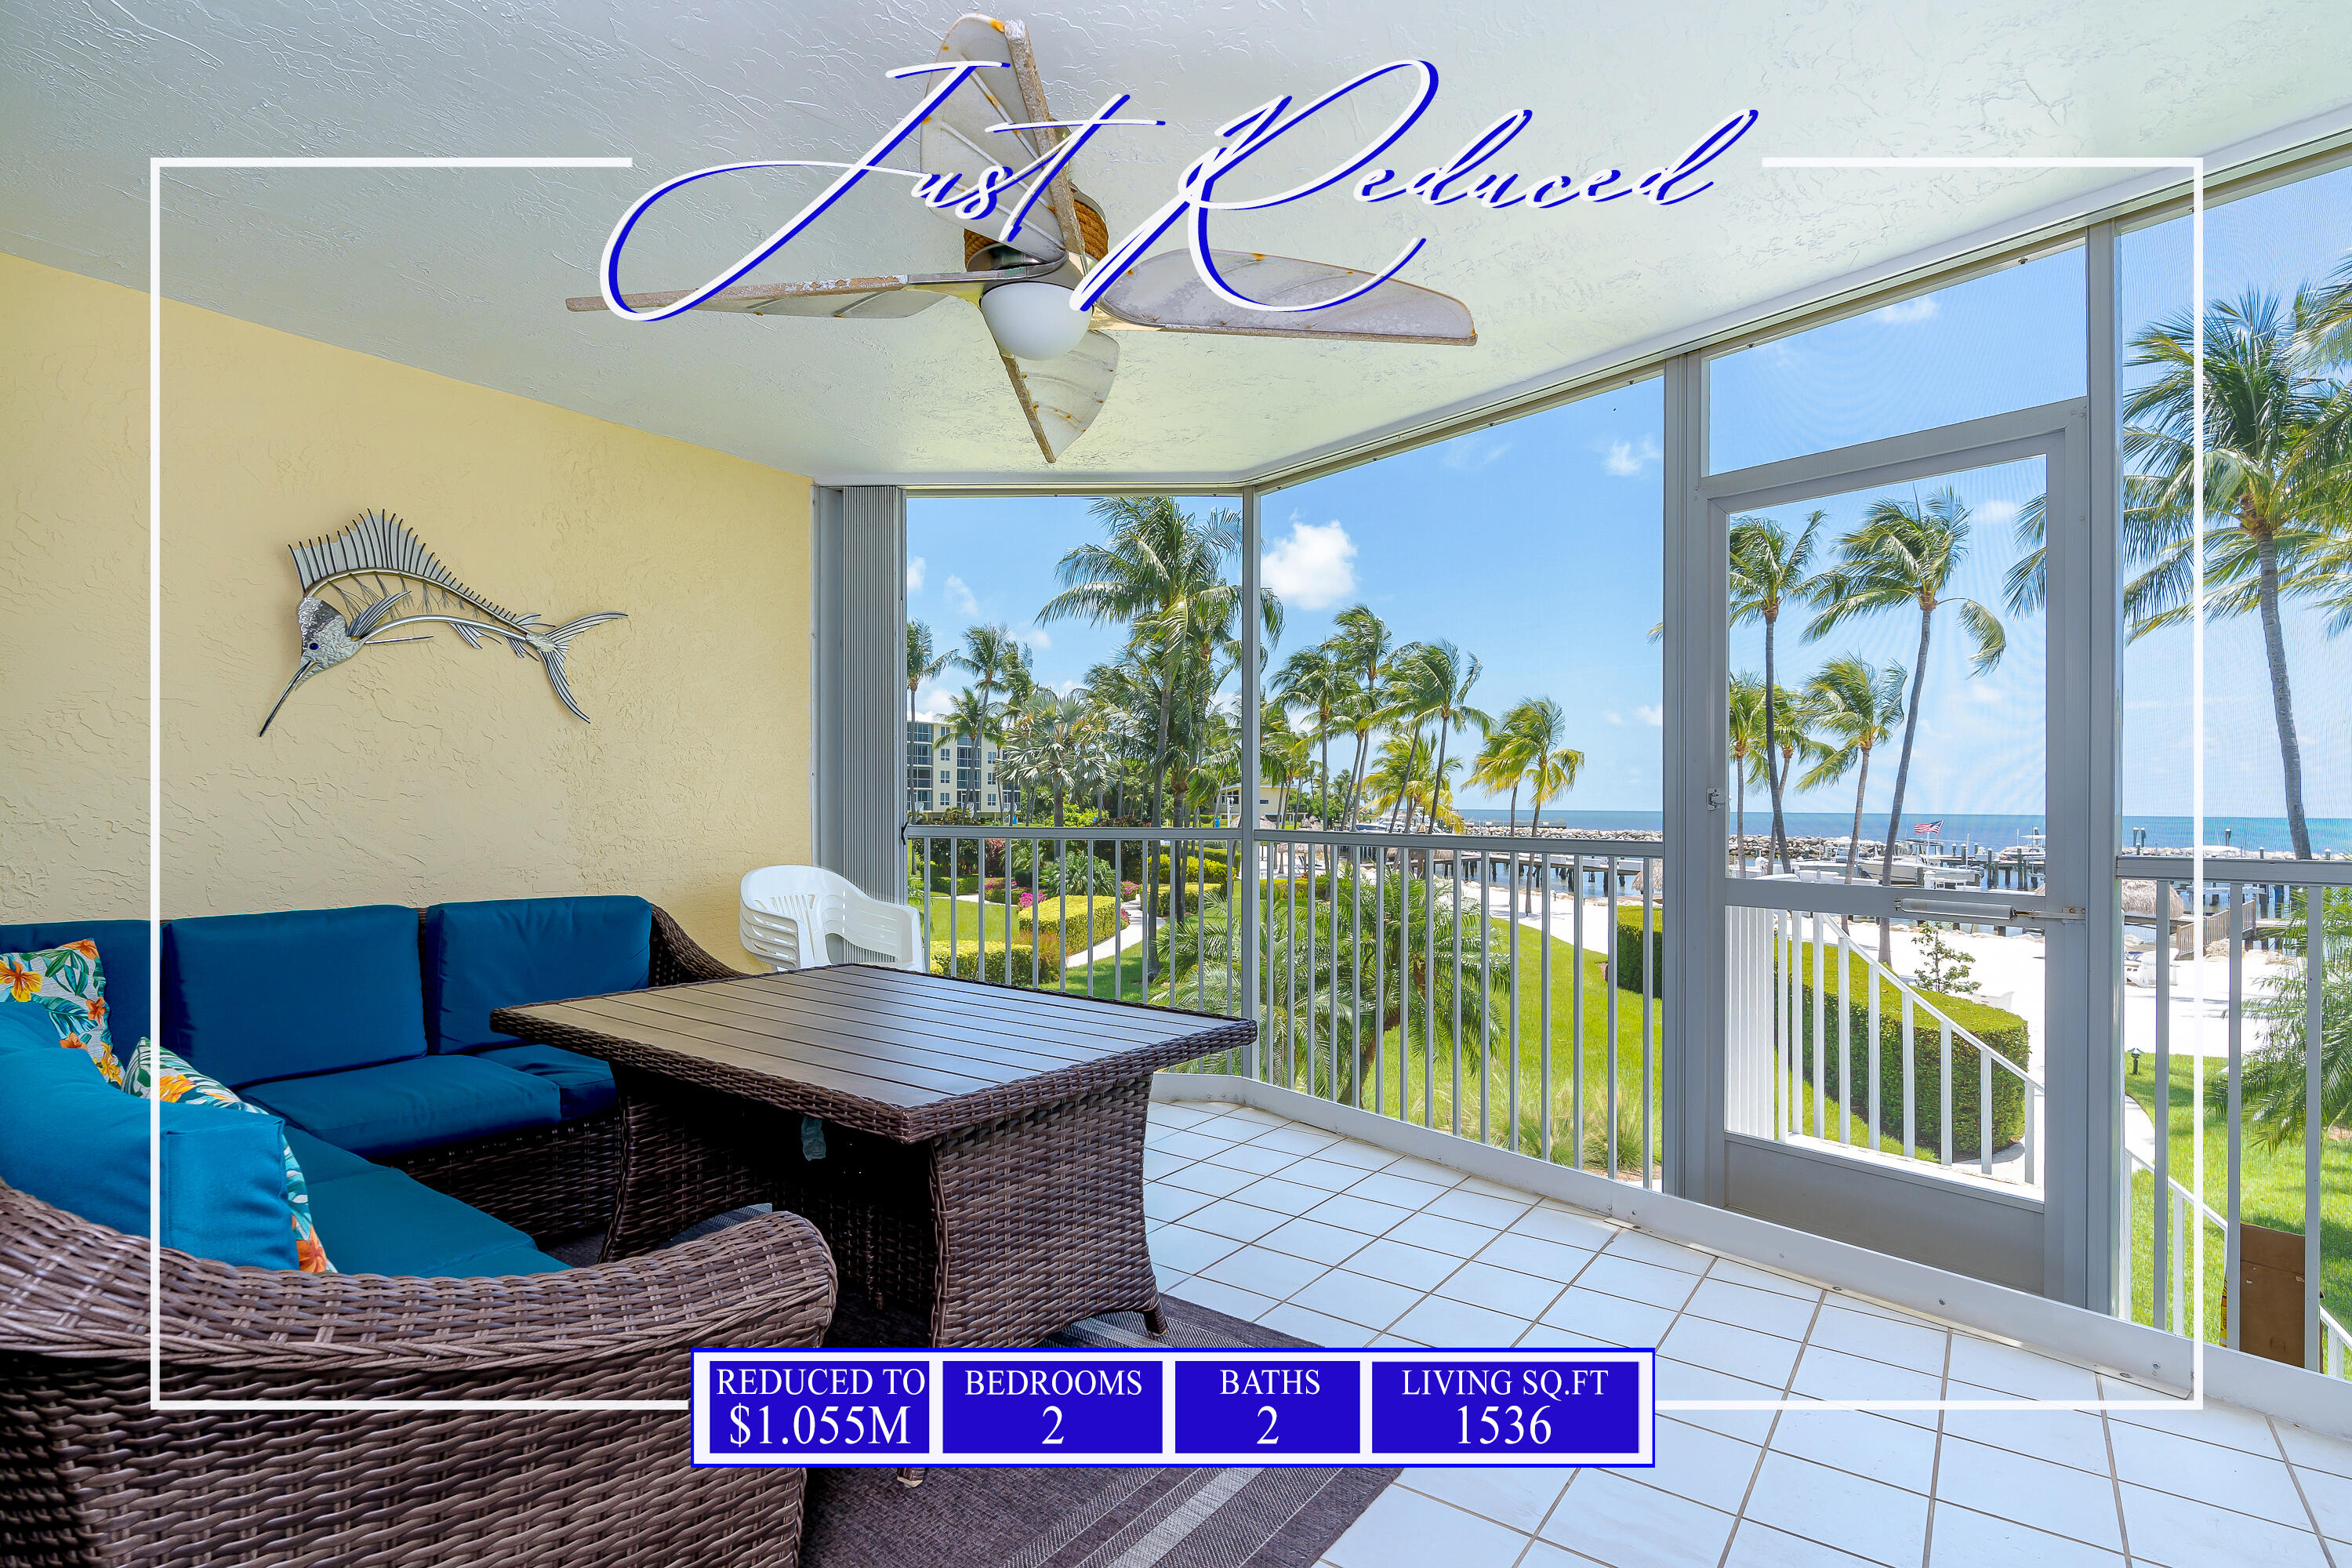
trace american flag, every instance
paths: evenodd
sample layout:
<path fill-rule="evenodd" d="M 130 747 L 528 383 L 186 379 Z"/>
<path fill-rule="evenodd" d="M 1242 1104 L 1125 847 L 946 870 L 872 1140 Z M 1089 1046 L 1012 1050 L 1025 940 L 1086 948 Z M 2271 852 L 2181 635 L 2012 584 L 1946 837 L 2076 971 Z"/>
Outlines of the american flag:
<path fill-rule="evenodd" d="M 1942 823 L 1939 819 L 1935 821 L 1923 823 L 1915 823 L 1913 832 L 1916 835 L 1940 834 L 1942 830 Z"/>

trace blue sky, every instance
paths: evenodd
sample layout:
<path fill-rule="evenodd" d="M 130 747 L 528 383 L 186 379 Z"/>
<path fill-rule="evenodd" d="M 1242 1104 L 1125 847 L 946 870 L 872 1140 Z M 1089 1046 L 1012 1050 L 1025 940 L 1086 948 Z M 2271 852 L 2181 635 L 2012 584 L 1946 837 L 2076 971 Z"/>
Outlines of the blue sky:
<path fill-rule="evenodd" d="M 1474 700 L 1497 712 L 1523 696 L 1551 695 L 1565 706 L 1588 769 L 1564 809 L 1656 811 L 1660 804 L 1661 659 L 1646 631 L 1661 617 L 1662 393 L 1653 380 L 1264 497 L 1264 579 L 1285 596 L 1289 622 L 1273 659 L 1321 638 L 1347 604 L 1368 602 L 1402 639 L 1449 637 L 1485 664 Z M 2083 394 L 2083 254 L 2071 250 L 1888 308 L 1717 359 L 1711 369 L 1710 467 L 1717 471 Z M 1117 651 L 1115 630 L 1033 619 L 1055 589 L 1054 564 L 1073 543 L 1099 534 L 1082 498 L 917 500 L 908 506 L 909 610 L 949 642 L 976 622 L 1002 620 L 1033 641 L 1041 679 L 1063 685 Z M 2042 622 L 2004 612 L 2011 649 L 1996 673 L 1971 678 L 1956 620 L 1939 614 L 1906 813 L 2040 813 L 2044 763 Z M 2209 298 L 2326 276 L 2352 244 L 2352 170 L 2213 208 L 2206 224 Z M 2208 633 L 2208 811 L 2274 815 L 2283 798 L 2257 624 L 2250 618 Z M 2135 815 L 2189 811 L 2189 635 L 2182 629 L 2147 637 L 2126 652 L 2125 810 Z M 2312 814 L 2352 816 L 2352 739 L 2342 669 L 2352 643 L 2325 637 L 2315 615 L 2294 613 L 2287 632 Z M 1976 526 L 1962 591 L 1998 606 L 2018 507 L 2042 489 L 2038 462 L 1953 477 Z M 2189 303 L 2187 219 L 2128 234 L 2123 242 L 2125 332 Z M 1843 628 L 1818 645 L 1783 630 L 1780 684 L 1791 689 L 1832 653 L 1910 662 L 1916 620 L 1892 616 Z M 1811 502 L 1831 512 L 1822 553 L 1872 494 Z M 1851 786 L 1842 784 L 1793 800 L 1795 809 L 1849 811 Z M 1760 635 L 1734 632 L 1732 668 L 1761 671 Z M 1892 757 L 1875 764 L 1865 809 L 1885 811 Z M 922 695 L 926 710 L 944 706 L 953 678 Z M 1464 805 L 1503 805 L 1464 790 Z"/>

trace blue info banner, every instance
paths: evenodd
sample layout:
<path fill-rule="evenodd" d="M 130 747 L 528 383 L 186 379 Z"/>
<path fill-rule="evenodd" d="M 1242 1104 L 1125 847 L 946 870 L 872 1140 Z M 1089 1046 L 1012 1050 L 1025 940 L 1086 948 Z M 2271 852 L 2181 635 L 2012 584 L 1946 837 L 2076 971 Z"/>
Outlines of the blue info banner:
<path fill-rule="evenodd" d="M 1648 1466 L 1654 1462 L 1654 1352 L 1647 1350 L 696 1350 L 693 1358 L 693 1460 L 696 1464 L 807 1466 L 1174 1465 Z"/>

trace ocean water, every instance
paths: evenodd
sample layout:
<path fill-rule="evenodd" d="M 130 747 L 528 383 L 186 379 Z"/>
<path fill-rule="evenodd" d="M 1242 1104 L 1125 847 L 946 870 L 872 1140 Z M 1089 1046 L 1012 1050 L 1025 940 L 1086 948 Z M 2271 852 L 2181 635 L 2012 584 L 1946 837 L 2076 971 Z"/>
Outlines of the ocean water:
<path fill-rule="evenodd" d="M 1950 844 L 1968 842 L 1997 849 L 2029 841 L 2045 825 L 2042 816 L 1948 814 L 1906 810 L 1901 837 L 1908 841 L 1921 825 L 1941 822 L 1940 839 Z M 2207 816 L 2205 838 L 2208 845 L 2288 853 L 2292 845 L 2284 817 Z M 1547 808 L 1542 819 L 1546 825 L 1597 832 L 1661 832 L 1662 812 L 1560 811 Z M 2126 848 L 2139 841 L 2135 835 L 2144 829 L 2146 847 L 2187 849 L 2192 846 L 2189 816 L 2126 816 L 2122 838 Z M 1851 814 L 1795 812 L 1786 814 L 1786 828 L 1794 837 L 1843 837 L 1852 829 Z M 2308 825 L 2315 853 L 2352 852 L 2352 818 L 2310 818 Z M 1759 811 L 1752 799 L 1747 813 L 1747 830 L 1752 837 L 1770 831 L 1769 803 Z M 1475 822 L 1503 824 L 1511 818 L 1508 810 L 1469 808 L 1461 815 Z M 1886 823 L 1884 815 L 1864 814 L 1864 831 L 1866 841 L 1882 838 Z M 1530 816 L 1523 807 L 1517 817 L 1523 829 Z"/>

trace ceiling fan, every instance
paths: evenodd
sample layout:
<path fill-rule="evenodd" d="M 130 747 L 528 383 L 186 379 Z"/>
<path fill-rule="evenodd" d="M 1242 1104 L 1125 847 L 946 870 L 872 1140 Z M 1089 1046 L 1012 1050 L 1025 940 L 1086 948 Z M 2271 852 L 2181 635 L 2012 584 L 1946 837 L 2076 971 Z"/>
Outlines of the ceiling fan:
<path fill-rule="evenodd" d="M 1127 268 L 1087 313 L 1070 308 L 1071 290 L 1109 249 L 1108 226 L 1098 205 L 1061 172 L 1008 245 L 963 227 L 965 271 L 892 275 L 783 284 L 737 284 L 716 292 L 695 308 L 753 315 L 869 320 L 910 317 L 952 297 L 977 305 L 1040 450 L 1050 464 L 1091 426 L 1108 395 L 1119 358 L 1114 331 L 1140 331 L 1468 346 L 1476 341 L 1469 310 L 1450 296 L 1391 279 L 1343 304 L 1311 311 L 1252 310 L 1226 300 L 1202 283 L 1186 249 L 1154 253 Z M 939 53 L 942 61 L 993 61 L 1012 68 L 974 73 L 919 128 L 919 165 L 924 174 L 975 176 L 1003 160 L 986 151 L 994 136 L 1015 138 L 1030 160 L 1045 157 L 1066 131 L 991 130 L 1052 120 L 1024 25 L 969 13 L 951 26 Z M 1220 275 L 1249 298 L 1293 307 L 1347 293 L 1370 275 L 1357 269 L 1265 254 L 1213 251 Z M 632 310 L 676 303 L 688 290 L 623 295 Z M 572 311 L 603 311 L 605 299 L 595 294 L 566 300 Z M 924 207 L 962 228 L 952 209 Z"/>

